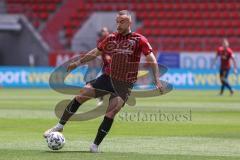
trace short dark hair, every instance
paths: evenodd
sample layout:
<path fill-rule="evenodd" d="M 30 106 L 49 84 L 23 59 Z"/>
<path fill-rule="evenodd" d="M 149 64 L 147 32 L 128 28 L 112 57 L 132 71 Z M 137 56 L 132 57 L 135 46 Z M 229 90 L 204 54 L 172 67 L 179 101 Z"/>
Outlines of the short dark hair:
<path fill-rule="evenodd" d="M 122 16 L 120 15 L 126 15 L 129 19 L 131 22 L 131 15 L 129 11 L 127 10 L 122 10 L 118 12 L 118 15 Z"/>
<path fill-rule="evenodd" d="M 130 12 L 127 10 L 122 10 L 117 13 L 120 15 L 124 15 L 131 16 Z"/>

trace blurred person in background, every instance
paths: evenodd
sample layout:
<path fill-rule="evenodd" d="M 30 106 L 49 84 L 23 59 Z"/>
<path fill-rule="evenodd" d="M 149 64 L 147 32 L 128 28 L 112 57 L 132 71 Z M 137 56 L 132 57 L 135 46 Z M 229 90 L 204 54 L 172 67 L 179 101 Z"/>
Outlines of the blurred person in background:
<path fill-rule="evenodd" d="M 109 65 L 111 61 L 111 59 L 110 55 L 106 54 L 103 54 L 101 55 L 103 63 L 103 67 L 102 69 L 103 71 L 107 69 L 108 70 L 110 69 L 110 65 Z M 97 46 L 98 45 L 109 35 L 109 29 L 107 27 L 103 27 L 99 33 L 99 38 L 97 42 Z M 101 105 L 103 102 L 103 97 L 99 97 L 98 100 L 98 105 Z"/>
<path fill-rule="evenodd" d="M 106 53 L 101 55 L 101 58 L 103 66 L 104 67 L 100 66 L 96 66 L 96 63 L 89 63 L 88 66 L 88 70 L 85 76 L 85 79 L 86 83 L 90 83 L 97 77 L 99 72 L 99 68 L 102 67 L 102 70 L 103 72 L 109 70 L 110 68 L 111 56 Z M 97 45 L 99 45 L 109 34 L 109 29 L 107 27 L 103 27 L 98 33 Z M 97 105 L 101 105 L 103 102 L 103 97 L 99 97 L 98 99 L 97 97 Z"/>
<path fill-rule="evenodd" d="M 226 86 L 229 90 L 231 95 L 233 95 L 234 92 L 232 88 L 227 79 L 228 79 L 229 72 L 231 67 L 231 61 L 233 62 L 234 68 L 234 73 L 237 74 L 237 66 L 232 49 L 229 47 L 229 43 L 227 39 L 223 39 L 222 44 L 223 45 L 219 47 L 217 51 L 215 59 L 213 61 L 212 67 L 216 62 L 219 56 L 220 58 L 220 76 L 221 86 L 220 93 L 218 94 L 222 95 L 224 91 L 224 90 Z"/>

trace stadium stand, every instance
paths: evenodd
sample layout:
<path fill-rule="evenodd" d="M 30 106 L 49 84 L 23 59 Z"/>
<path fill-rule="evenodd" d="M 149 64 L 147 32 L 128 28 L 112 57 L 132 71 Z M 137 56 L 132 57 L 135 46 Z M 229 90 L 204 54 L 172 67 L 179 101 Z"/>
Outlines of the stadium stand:
<path fill-rule="evenodd" d="M 26 0 L 6 0 L 7 4 L 7 9 L 8 13 L 15 13 L 13 14 L 19 13 L 24 14 L 29 18 L 33 25 L 37 28 L 39 28 L 41 24 L 45 22 L 50 16 L 53 12 L 54 13 L 58 5 L 59 4 L 63 1 L 61 0 L 36 0 L 32 1 Z"/>
<path fill-rule="evenodd" d="M 5 1 L 0 1 L 0 14 L 5 14 L 6 12 L 6 10 Z"/>
<path fill-rule="evenodd" d="M 234 50 L 240 50 L 239 41 L 240 30 L 237 28 L 240 24 L 240 17 L 239 13 L 240 7 L 240 2 L 233 0 L 212 0 L 210 1 L 202 0 L 143 0 L 139 1 L 135 0 L 79 0 L 77 1 L 73 0 L 69 1 L 65 0 L 36 0 L 32 1 L 24 0 L 6 0 L 7 4 L 7 9 L 9 13 L 23 13 L 27 15 L 35 27 L 39 27 L 43 23 L 45 23 L 42 33 L 45 38 L 53 50 L 60 49 L 65 49 L 69 48 L 70 42 L 75 33 L 83 24 L 91 13 L 97 11 L 116 11 L 124 9 L 127 9 L 135 12 L 138 22 L 142 25 L 136 30 L 147 37 L 154 48 L 166 51 L 202 51 L 215 50 L 222 38 L 226 37 L 229 39 L 231 46 Z M 55 11 L 57 7 L 60 7 L 59 13 Z M 49 14 L 53 14 L 53 18 L 49 19 Z M 63 36 L 58 36 L 61 32 Z M 65 41 L 61 42 L 63 38 Z"/>

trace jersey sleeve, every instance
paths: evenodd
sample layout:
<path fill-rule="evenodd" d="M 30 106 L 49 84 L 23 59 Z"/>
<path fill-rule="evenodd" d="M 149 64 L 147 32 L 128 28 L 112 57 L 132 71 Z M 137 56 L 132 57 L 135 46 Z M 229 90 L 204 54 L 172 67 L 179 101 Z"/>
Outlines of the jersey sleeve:
<path fill-rule="evenodd" d="M 109 36 L 108 36 L 105 38 L 97 44 L 97 49 L 101 51 L 103 51 L 103 50 L 107 43 L 109 39 Z"/>
<path fill-rule="evenodd" d="M 231 48 L 228 49 L 228 50 L 230 58 L 233 58 L 234 56 L 234 54 Z"/>
<path fill-rule="evenodd" d="M 142 47 L 142 52 L 145 56 L 149 55 L 152 51 L 152 48 L 147 39 L 143 36 L 142 35 L 140 43 Z"/>

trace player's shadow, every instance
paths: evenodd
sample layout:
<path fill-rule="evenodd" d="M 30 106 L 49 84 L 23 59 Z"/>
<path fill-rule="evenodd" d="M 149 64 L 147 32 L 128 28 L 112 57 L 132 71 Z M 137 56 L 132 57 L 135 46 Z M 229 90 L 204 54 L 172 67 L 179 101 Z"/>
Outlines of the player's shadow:
<path fill-rule="evenodd" d="M 43 151 L 46 153 L 52 153 L 52 154 L 56 153 L 60 154 L 58 153 L 92 153 L 89 151 Z M 100 151 L 100 153 L 101 153 L 101 152 Z"/>
<path fill-rule="evenodd" d="M 92 153 L 89 151 L 75 151 L 77 150 L 73 151 L 53 151 L 49 150 L 51 151 L 43 151 L 46 153 Z M 99 153 L 101 153 L 100 151 Z"/>
<path fill-rule="evenodd" d="M 110 153 L 123 154 L 141 154 L 137 152 L 126 152 L 128 153 L 124 152 L 107 152 L 101 151 L 97 153 L 93 153 L 89 151 L 80 151 L 82 150 L 76 151 L 77 150 L 73 151 L 62 151 L 64 150 L 60 151 L 54 151 L 50 150 L 48 151 L 44 151 L 44 153 L 46 153 L 55 154 L 55 153 L 59 154 L 63 153 L 61 154 L 68 153 L 74 153 L 72 154 L 77 153 L 75 154 L 79 153 L 83 153 L 98 154 L 106 154 Z"/>

